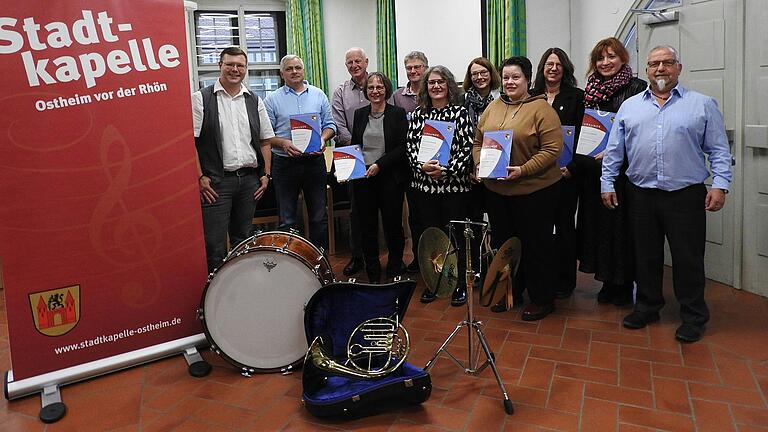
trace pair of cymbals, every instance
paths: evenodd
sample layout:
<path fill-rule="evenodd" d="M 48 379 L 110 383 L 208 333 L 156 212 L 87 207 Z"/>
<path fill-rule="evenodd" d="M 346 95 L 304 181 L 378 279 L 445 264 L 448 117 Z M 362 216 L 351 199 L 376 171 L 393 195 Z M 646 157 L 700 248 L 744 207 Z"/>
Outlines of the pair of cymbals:
<path fill-rule="evenodd" d="M 512 237 L 503 244 L 496 253 L 488 269 L 482 289 L 480 293 L 480 304 L 485 307 L 496 304 L 501 301 L 504 300 L 508 309 L 512 307 L 513 301 L 513 292 L 512 287 L 520 262 L 522 249 L 520 240 L 516 237 Z"/>
<path fill-rule="evenodd" d="M 456 287 L 458 280 L 457 256 L 454 249 L 451 245 L 448 237 L 441 229 L 430 227 L 424 231 L 419 240 L 418 257 L 421 274 L 428 290 L 440 298 L 451 296 Z"/>

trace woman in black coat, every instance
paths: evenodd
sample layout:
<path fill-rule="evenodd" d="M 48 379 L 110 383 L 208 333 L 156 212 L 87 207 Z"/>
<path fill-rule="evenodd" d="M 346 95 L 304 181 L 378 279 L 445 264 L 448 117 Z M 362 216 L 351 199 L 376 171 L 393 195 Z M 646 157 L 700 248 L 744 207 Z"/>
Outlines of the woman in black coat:
<path fill-rule="evenodd" d="M 574 67 L 567 54 L 561 48 L 548 48 L 542 56 L 539 63 L 531 96 L 545 94 L 549 103 L 556 111 L 563 126 L 575 126 L 574 145 L 577 143 L 584 112 L 583 91 L 576 87 L 577 83 L 574 73 Z M 576 155 L 571 162 L 561 168 L 560 192 L 555 223 L 555 236 L 557 259 L 555 298 L 568 298 L 576 287 L 577 238 L 575 222 L 578 194 L 579 173 Z"/>
<path fill-rule="evenodd" d="M 404 234 L 402 226 L 402 216 L 405 188 L 410 177 L 406 157 L 406 137 L 408 125 L 405 111 L 386 102 L 393 93 L 391 81 L 383 73 L 375 72 L 368 75 L 364 94 L 371 104 L 355 110 L 352 132 L 352 144 L 361 146 L 367 170 L 365 178 L 353 181 L 353 192 L 359 214 L 363 251 L 367 275 L 371 283 L 380 283 L 381 267 L 379 260 L 378 231 L 378 215 L 380 210 L 388 251 L 388 258 L 386 270 L 386 278 L 392 278 L 403 273 L 403 264 Z"/>
<path fill-rule="evenodd" d="M 598 303 L 612 303 L 618 306 L 624 306 L 632 303 L 634 286 L 635 266 L 627 217 L 627 208 L 625 204 L 624 191 L 627 179 L 624 173 L 626 165 L 616 180 L 615 186 L 619 204 L 618 209 L 610 210 L 603 206 L 600 195 L 600 182 L 602 153 L 593 158 L 580 158 L 580 171 L 584 173 L 580 191 L 577 229 L 579 236 L 579 270 L 588 273 L 594 273 L 596 279 L 604 283 L 598 297 Z M 647 82 L 633 76 L 628 64 L 629 54 L 621 42 L 614 37 L 600 40 L 592 51 L 587 83 L 584 93 L 584 107 L 616 113 L 626 99 L 645 90 Z"/>

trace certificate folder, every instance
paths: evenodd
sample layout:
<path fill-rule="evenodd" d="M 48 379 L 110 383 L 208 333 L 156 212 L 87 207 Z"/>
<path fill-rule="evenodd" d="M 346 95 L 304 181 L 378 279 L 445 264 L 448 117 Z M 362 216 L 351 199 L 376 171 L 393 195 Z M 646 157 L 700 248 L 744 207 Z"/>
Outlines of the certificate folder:
<path fill-rule="evenodd" d="M 605 150 L 612 125 L 616 114 L 612 112 L 590 109 L 586 109 L 584 114 L 581 131 L 577 145 L 576 152 L 578 154 L 594 157 Z"/>
<path fill-rule="evenodd" d="M 440 166 L 447 166 L 450 156 L 450 150 L 455 130 L 455 123 L 435 120 L 427 119 L 422 131 L 422 136 L 417 157 L 417 161 L 423 163 L 432 160 L 437 160 Z"/>
<path fill-rule="evenodd" d="M 356 145 L 346 146 L 333 149 L 333 157 L 336 170 L 335 175 L 338 181 L 347 181 L 365 177 L 366 170 L 363 155 L 360 147 Z"/>
<path fill-rule="evenodd" d="M 305 114 L 290 115 L 291 134 L 292 144 L 304 153 L 317 152 L 322 150 L 321 128 L 320 121 L 320 115 L 317 113 L 309 113 Z"/>
<path fill-rule="evenodd" d="M 562 126 L 563 136 L 563 148 L 558 160 L 559 166 L 564 167 L 568 165 L 572 161 L 574 152 L 574 142 L 575 126 Z"/>
<path fill-rule="evenodd" d="M 506 178 L 508 174 L 507 169 L 509 163 L 512 144 L 513 130 L 502 130 L 500 131 L 492 131 L 483 133 L 483 140 L 480 155 L 480 160 L 478 174 L 478 178 L 492 178 L 499 179 Z"/>

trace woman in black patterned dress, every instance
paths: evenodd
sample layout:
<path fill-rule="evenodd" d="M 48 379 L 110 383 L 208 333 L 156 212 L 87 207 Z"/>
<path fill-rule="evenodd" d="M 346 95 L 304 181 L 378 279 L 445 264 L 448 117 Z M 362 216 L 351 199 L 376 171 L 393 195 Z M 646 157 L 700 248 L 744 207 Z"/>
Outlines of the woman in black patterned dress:
<path fill-rule="evenodd" d="M 409 199 L 417 224 L 411 226 L 412 237 L 416 242 L 427 227 L 436 227 L 445 230 L 449 220 L 463 220 L 468 216 L 467 211 L 469 205 L 471 185 L 470 177 L 473 128 L 468 110 L 460 104 L 458 86 L 452 73 L 445 66 L 435 66 L 428 69 L 423 76 L 419 99 L 419 106 L 412 112 L 407 139 L 407 152 L 412 178 L 408 191 Z M 417 161 L 424 126 L 427 119 L 454 123 L 454 133 L 450 151 L 450 158 L 446 166 L 440 166 L 436 159 L 423 163 Z M 462 306 L 466 301 L 466 284 L 464 276 L 465 263 L 463 245 L 459 243 L 458 268 L 458 283 L 451 300 L 452 306 Z M 434 300 L 435 296 L 426 289 L 421 298 L 422 302 L 427 303 Z"/>

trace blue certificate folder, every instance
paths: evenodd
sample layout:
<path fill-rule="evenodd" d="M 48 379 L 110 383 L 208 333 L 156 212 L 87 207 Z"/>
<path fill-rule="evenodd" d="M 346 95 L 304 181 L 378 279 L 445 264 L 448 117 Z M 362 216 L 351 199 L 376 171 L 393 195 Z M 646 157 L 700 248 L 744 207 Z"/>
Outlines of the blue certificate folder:
<path fill-rule="evenodd" d="M 292 144 L 304 153 L 317 152 L 322 150 L 321 128 L 320 121 L 320 117 L 319 113 L 302 114 L 290 115 L 291 134 Z"/>
<path fill-rule="evenodd" d="M 422 130 L 422 136 L 417 157 L 417 161 L 423 163 L 432 160 L 437 160 L 440 166 L 446 167 L 450 158 L 450 150 L 455 130 L 455 123 L 435 120 L 427 119 Z"/>
<path fill-rule="evenodd" d="M 562 126 L 563 137 L 563 141 L 564 145 L 558 161 L 560 167 L 565 167 L 572 161 L 574 152 L 573 153 L 574 142 L 575 126 Z"/>
<path fill-rule="evenodd" d="M 589 109 L 585 109 L 582 125 L 578 142 L 576 148 L 576 153 L 593 157 L 605 150 L 614 119 L 616 114 L 612 112 Z"/>
<path fill-rule="evenodd" d="M 484 132 L 480 156 L 480 160 L 478 174 L 478 178 L 489 178 L 502 179 L 508 177 L 507 168 L 509 163 L 512 144 L 513 130 L 501 130 L 495 131 Z"/>
<path fill-rule="evenodd" d="M 333 149 L 333 156 L 335 167 L 335 175 L 338 181 L 347 181 L 365 177 L 366 169 L 363 155 L 360 146 L 354 145 L 340 147 Z"/>

